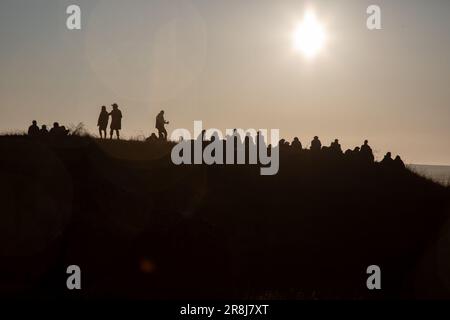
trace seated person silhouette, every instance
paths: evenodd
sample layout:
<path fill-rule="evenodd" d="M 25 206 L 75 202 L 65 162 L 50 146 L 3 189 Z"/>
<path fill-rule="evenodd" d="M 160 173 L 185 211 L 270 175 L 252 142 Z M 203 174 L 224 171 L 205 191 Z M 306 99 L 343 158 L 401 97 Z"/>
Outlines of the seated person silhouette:
<path fill-rule="evenodd" d="M 42 125 L 40 132 L 40 135 L 45 136 L 49 133 L 49 132 L 46 125 Z"/>
<path fill-rule="evenodd" d="M 163 110 L 157 115 L 156 120 L 156 124 L 155 126 L 158 131 L 159 138 L 162 140 L 166 140 L 167 142 L 167 132 L 165 128 L 165 125 L 170 123 L 164 119 L 164 110 Z"/>
<path fill-rule="evenodd" d="M 57 136 L 60 135 L 61 130 L 58 122 L 54 122 L 53 127 L 51 128 L 49 133 L 53 136 Z"/>
<path fill-rule="evenodd" d="M 111 116 L 110 135 L 110 139 L 113 139 L 114 130 L 116 133 L 117 139 L 120 140 L 120 135 L 119 131 L 121 130 L 121 126 L 122 114 L 117 104 L 115 102 L 113 105 L 112 103 L 113 110 L 108 114 Z"/>
<path fill-rule="evenodd" d="M 352 158 L 352 154 L 354 152 L 350 149 L 347 149 L 344 154 L 346 158 L 350 159 Z"/>
<path fill-rule="evenodd" d="M 361 155 L 363 159 L 369 162 L 373 162 L 374 161 L 374 157 L 372 149 L 368 144 L 368 140 L 365 140 L 363 145 L 361 147 Z"/>
<path fill-rule="evenodd" d="M 148 139 L 147 137 L 147 141 L 150 142 L 154 142 L 158 141 L 158 138 L 155 133 L 152 133 Z"/>
<path fill-rule="evenodd" d="M 36 120 L 33 120 L 31 125 L 28 130 L 28 135 L 32 137 L 36 137 L 39 136 L 40 129 L 39 128 Z"/>
<path fill-rule="evenodd" d="M 394 161 L 395 168 L 398 169 L 405 169 L 406 167 L 404 163 L 399 155 L 397 155 Z"/>
<path fill-rule="evenodd" d="M 107 128 L 109 120 L 109 114 L 106 109 L 106 106 L 102 106 L 102 108 L 99 116 L 97 125 L 99 128 L 99 134 L 101 139 L 105 138 L 106 140 L 107 136 Z"/>
<path fill-rule="evenodd" d="M 310 151 L 311 149 L 311 151 L 316 153 L 320 152 L 322 145 L 318 137 L 319 136 L 315 136 L 311 143 Z"/>
<path fill-rule="evenodd" d="M 292 148 L 297 151 L 302 150 L 302 145 L 298 137 L 295 137 L 292 142 L 291 145 Z"/>
<path fill-rule="evenodd" d="M 65 126 L 60 126 L 58 122 L 55 122 L 53 125 L 53 126 L 49 133 L 53 136 L 56 137 L 68 136 L 69 130 L 66 130 Z"/>
<path fill-rule="evenodd" d="M 392 158 L 391 152 L 387 152 L 383 159 L 380 163 L 381 164 L 384 166 L 389 167 L 391 167 L 393 163 L 394 160 Z"/>
<path fill-rule="evenodd" d="M 355 147 L 352 152 L 352 155 L 353 159 L 359 161 L 361 156 L 360 152 L 360 148 L 359 147 Z"/>
<path fill-rule="evenodd" d="M 67 136 L 69 134 L 69 130 L 67 130 L 65 126 L 61 126 L 60 129 L 60 133 L 59 131 L 60 136 Z"/>
<path fill-rule="evenodd" d="M 341 144 L 340 146 L 339 141 L 338 139 L 335 139 L 335 141 L 331 143 L 330 148 L 330 149 L 332 152 L 342 154 Z"/>

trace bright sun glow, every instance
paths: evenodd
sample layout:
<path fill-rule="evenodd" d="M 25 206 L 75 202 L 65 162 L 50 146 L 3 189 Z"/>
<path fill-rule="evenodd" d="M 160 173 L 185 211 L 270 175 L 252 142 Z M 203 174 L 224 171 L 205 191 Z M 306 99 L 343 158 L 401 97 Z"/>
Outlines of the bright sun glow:
<path fill-rule="evenodd" d="M 315 15 L 312 11 L 308 11 L 305 15 L 303 21 L 299 24 L 294 33 L 294 48 L 299 51 L 303 53 L 307 58 L 312 58 L 318 54 L 323 47 L 325 42 L 325 32 L 324 28 L 321 23 L 317 19 Z"/>

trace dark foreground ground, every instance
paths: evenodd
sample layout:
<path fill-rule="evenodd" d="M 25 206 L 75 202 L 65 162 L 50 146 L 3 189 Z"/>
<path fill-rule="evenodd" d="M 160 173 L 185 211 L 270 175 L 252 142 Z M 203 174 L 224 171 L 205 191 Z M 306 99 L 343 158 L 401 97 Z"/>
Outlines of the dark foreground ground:
<path fill-rule="evenodd" d="M 215 298 L 311 299 L 450 298 L 450 190 L 405 170 L 394 170 L 375 164 L 368 165 L 341 159 L 330 159 L 282 151 L 279 175 L 259 176 L 259 166 L 173 166 L 170 160 L 170 146 L 140 142 L 99 141 L 86 138 L 70 137 L 60 141 L 39 142 L 25 137 L 0 137 L 0 295 L 10 297 L 73 298 L 133 298 L 148 299 Z M 82 269 L 82 290 L 77 293 L 66 289 L 66 268 L 74 263 Z M 366 268 L 373 264 L 380 265 L 382 273 L 382 290 L 375 292 L 366 289 Z"/>

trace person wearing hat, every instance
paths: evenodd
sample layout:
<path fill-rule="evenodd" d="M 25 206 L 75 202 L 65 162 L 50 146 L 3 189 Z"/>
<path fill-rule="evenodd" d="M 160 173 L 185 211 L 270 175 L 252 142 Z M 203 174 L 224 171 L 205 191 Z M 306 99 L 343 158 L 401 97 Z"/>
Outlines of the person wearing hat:
<path fill-rule="evenodd" d="M 118 139 L 120 139 L 120 135 L 119 132 L 121 129 L 121 124 L 122 114 L 118 107 L 118 106 L 115 102 L 113 105 L 112 103 L 113 110 L 108 114 L 111 116 L 110 135 L 110 140 L 111 138 L 112 140 L 114 131 L 116 132 L 117 138 Z"/>

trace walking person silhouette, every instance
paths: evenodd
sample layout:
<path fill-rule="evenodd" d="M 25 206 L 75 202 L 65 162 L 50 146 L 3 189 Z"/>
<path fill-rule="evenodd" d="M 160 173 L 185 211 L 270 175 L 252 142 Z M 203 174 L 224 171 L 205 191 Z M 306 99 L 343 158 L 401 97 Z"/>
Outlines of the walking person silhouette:
<path fill-rule="evenodd" d="M 164 119 L 164 110 L 163 110 L 157 115 L 156 120 L 156 124 L 155 126 L 158 131 L 159 139 L 168 141 L 167 140 L 167 132 L 165 128 L 165 125 L 170 123 Z"/>
<path fill-rule="evenodd" d="M 122 114 L 117 104 L 115 102 L 113 105 L 112 103 L 113 110 L 108 114 L 111 116 L 110 135 L 110 140 L 111 138 L 112 140 L 114 131 L 116 132 L 117 138 L 119 140 L 120 140 L 120 136 L 119 131 L 121 130 L 121 126 Z"/>

